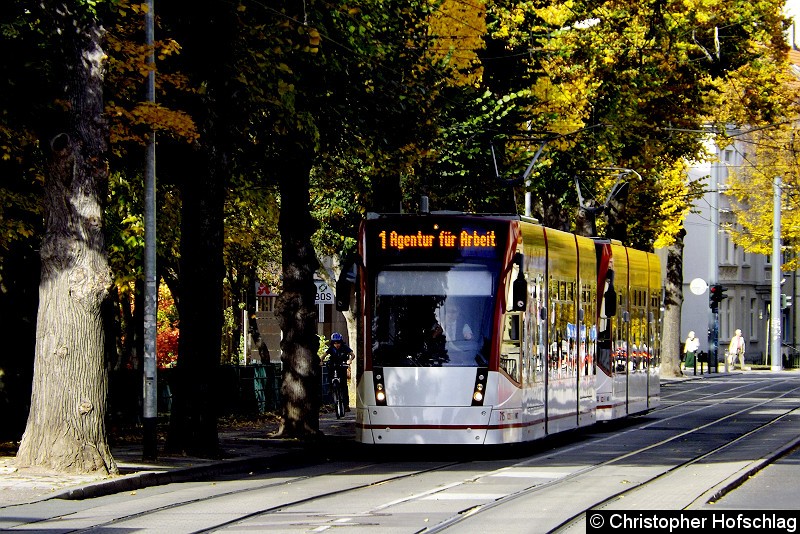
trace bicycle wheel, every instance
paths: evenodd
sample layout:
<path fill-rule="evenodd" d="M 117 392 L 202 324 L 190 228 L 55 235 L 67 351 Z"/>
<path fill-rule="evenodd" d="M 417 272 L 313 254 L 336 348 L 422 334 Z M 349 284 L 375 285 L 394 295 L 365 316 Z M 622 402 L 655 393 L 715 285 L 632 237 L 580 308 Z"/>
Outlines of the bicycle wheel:
<path fill-rule="evenodd" d="M 344 408 L 343 401 L 340 389 L 338 384 L 333 386 L 332 393 L 333 401 L 337 418 L 342 418 L 344 415 Z"/>

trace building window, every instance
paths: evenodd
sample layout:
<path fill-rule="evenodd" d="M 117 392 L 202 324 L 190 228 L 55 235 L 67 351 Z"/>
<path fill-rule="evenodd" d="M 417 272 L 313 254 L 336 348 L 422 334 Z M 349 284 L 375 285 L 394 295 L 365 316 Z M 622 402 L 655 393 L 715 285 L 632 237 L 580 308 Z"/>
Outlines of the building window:
<path fill-rule="evenodd" d="M 731 242 L 729 234 L 726 231 L 721 234 L 722 238 L 721 249 L 721 263 L 726 264 L 731 264 Z"/>
<path fill-rule="evenodd" d="M 719 334 L 720 338 L 730 338 L 730 305 L 728 300 L 723 300 L 719 306 L 719 315 L 720 321 Z"/>
<path fill-rule="evenodd" d="M 733 332 L 737 326 L 734 322 L 735 314 L 734 315 L 735 307 L 731 299 L 729 299 L 726 308 L 727 335 L 727 338 L 731 338 L 733 336 Z"/>
<path fill-rule="evenodd" d="M 757 341 L 758 337 L 757 334 L 758 330 L 757 313 L 757 299 L 751 297 L 750 301 L 749 324 L 749 337 L 751 341 Z"/>
<path fill-rule="evenodd" d="M 723 159 L 724 163 L 729 164 L 733 161 L 733 150 L 731 149 L 726 149 L 723 154 Z"/>
<path fill-rule="evenodd" d="M 734 322 L 736 323 L 735 328 L 741 328 L 744 332 L 744 326 L 745 326 L 742 322 L 745 316 L 745 297 L 741 296 L 738 304 L 734 310 Z"/>
<path fill-rule="evenodd" d="M 793 331 L 794 327 L 792 319 L 793 315 L 791 306 L 790 308 L 781 311 L 781 332 L 783 340 L 787 347 L 791 347 L 792 340 L 795 336 Z"/>

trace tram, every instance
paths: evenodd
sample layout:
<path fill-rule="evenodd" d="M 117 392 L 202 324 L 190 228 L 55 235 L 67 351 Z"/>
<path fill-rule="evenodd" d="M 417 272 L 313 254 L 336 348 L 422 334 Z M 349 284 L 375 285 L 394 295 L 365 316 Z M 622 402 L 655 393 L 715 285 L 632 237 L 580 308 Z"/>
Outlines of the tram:
<path fill-rule="evenodd" d="M 350 283 L 356 282 L 360 316 L 357 369 L 356 440 L 368 444 L 464 444 L 489 445 L 532 441 L 552 434 L 647 411 L 659 404 L 661 273 L 659 259 L 653 254 L 628 248 L 614 241 L 581 237 L 541 226 L 535 220 L 518 216 L 433 213 L 410 215 L 369 215 L 359 229 L 359 252 L 354 270 L 337 283 L 337 309 L 349 308 Z"/>

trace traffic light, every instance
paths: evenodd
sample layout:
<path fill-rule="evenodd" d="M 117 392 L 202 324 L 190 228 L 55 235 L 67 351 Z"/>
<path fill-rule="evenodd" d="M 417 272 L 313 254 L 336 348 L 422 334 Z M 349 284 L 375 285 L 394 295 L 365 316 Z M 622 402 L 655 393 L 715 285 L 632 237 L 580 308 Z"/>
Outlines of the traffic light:
<path fill-rule="evenodd" d="M 718 309 L 719 303 L 724 299 L 728 297 L 724 293 L 729 289 L 719 284 L 715 284 L 710 286 L 709 291 L 709 306 L 715 313 Z"/>
<path fill-rule="evenodd" d="M 787 308 L 791 306 L 792 304 L 792 296 L 789 296 L 785 294 L 781 294 L 781 308 L 782 310 Z"/>

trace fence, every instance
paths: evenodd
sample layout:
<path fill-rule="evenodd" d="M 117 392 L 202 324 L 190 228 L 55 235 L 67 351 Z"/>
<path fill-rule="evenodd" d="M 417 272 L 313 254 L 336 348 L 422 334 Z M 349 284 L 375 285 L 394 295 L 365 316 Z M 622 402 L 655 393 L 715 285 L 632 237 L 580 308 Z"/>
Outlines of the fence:
<path fill-rule="evenodd" d="M 280 394 L 281 382 L 281 363 L 241 366 L 221 366 L 217 384 L 219 415 L 250 415 L 279 411 L 282 403 Z M 109 414 L 115 420 L 121 422 L 136 422 L 141 415 L 142 373 L 137 370 L 119 370 L 111 373 L 109 388 Z M 158 413 L 165 415 L 170 413 L 172 404 L 172 385 L 176 369 L 159 369 L 158 374 Z M 327 368 L 323 365 L 321 374 L 322 382 L 322 402 L 329 405 L 332 401 L 328 390 Z"/>

